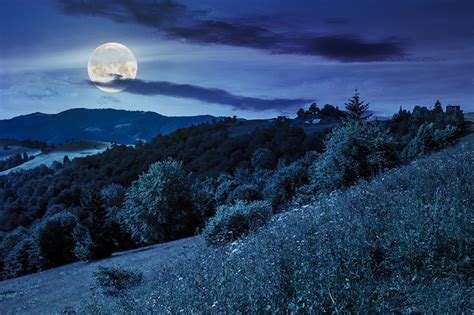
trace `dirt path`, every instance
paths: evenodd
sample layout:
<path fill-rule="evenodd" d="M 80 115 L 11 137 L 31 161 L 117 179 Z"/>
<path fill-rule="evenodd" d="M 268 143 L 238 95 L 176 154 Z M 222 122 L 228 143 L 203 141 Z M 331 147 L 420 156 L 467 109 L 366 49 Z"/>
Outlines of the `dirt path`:
<path fill-rule="evenodd" d="M 97 270 L 98 266 L 121 266 L 139 270 L 143 272 L 145 281 L 154 277 L 154 270 L 178 257 L 184 257 L 190 252 L 201 246 L 205 246 L 203 240 L 199 237 L 192 237 L 167 243 L 124 252 L 115 253 L 112 257 L 90 263 L 78 262 L 38 273 L 0 282 L 0 314 L 46 314 L 61 313 L 67 306 L 77 310 L 79 305 L 87 301 L 91 288 L 94 284 L 92 273 Z"/>

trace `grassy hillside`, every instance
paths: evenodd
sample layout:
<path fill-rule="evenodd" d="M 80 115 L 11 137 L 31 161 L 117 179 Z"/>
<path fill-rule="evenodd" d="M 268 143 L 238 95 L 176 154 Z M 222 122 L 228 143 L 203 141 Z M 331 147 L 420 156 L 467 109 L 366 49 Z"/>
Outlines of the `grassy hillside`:
<path fill-rule="evenodd" d="M 14 156 L 18 154 L 23 154 L 25 153 L 29 155 L 27 156 L 35 156 L 41 153 L 40 149 L 31 148 L 20 146 L 9 146 L 7 150 L 2 146 L 0 146 L 0 160 L 6 159 L 10 157 Z"/>
<path fill-rule="evenodd" d="M 28 155 L 34 155 L 35 158 L 16 167 L 0 172 L 0 175 L 5 175 L 14 172 L 32 169 L 42 165 L 49 167 L 51 167 L 54 162 L 62 163 L 66 154 L 70 160 L 79 157 L 84 157 L 100 153 L 110 147 L 109 143 L 94 141 L 74 141 L 59 146 L 44 153 L 38 150 L 35 151 L 36 154 L 30 153 L 33 151 L 27 151 Z"/>
<path fill-rule="evenodd" d="M 352 188 L 321 197 L 319 201 L 276 217 L 269 225 L 244 240 L 222 247 L 201 249 L 189 260 L 180 260 L 173 264 L 173 269 L 156 270 L 159 276 L 145 281 L 145 285 L 120 298 L 100 298 L 93 309 L 108 312 L 119 310 L 120 305 L 132 305 L 134 311 L 165 312 L 256 312 L 268 311 L 280 312 L 284 310 L 316 312 L 391 312 L 453 313 L 467 311 L 469 306 L 471 279 L 469 251 L 472 238 L 472 226 L 470 222 L 474 200 L 474 151 L 472 146 L 464 144 L 413 162 L 407 166 L 384 173 L 369 182 L 362 181 Z"/>
<path fill-rule="evenodd" d="M 320 196 L 317 201 L 275 216 L 269 224 L 243 240 L 221 247 L 205 246 L 199 237 L 121 254 L 90 264 L 78 263 L 11 280 L 0 282 L 1 313 L 19 311 L 27 313 L 58 312 L 66 309 L 108 313 L 126 311 L 162 313 L 167 312 L 282 312 L 286 310 L 312 312 L 429 312 L 449 313 L 467 311 L 469 306 L 471 275 L 469 267 L 469 246 L 472 235 L 470 219 L 474 197 L 472 184 L 474 180 L 474 147 L 470 144 L 462 144 L 413 162 L 409 165 L 380 174 L 370 181 L 362 181 L 349 189 Z M 144 280 L 142 285 L 114 297 L 103 296 L 99 287 L 89 287 L 93 282 L 92 271 L 100 265 L 124 266 L 143 272 Z M 56 289 L 65 286 L 68 290 Z"/>
<path fill-rule="evenodd" d="M 124 252 L 116 253 L 110 258 L 89 263 L 79 262 L 48 270 L 38 273 L 0 282 L 0 314 L 7 314 L 19 313 L 24 314 L 45 314 L 60 313 L 67 308 L 78 309 L 85 309 L 90 300 L 90 296 L 95 290 L 93 274 L 99 266 L 138 266 L 147 279 L 155 277 L 155 268 L 164 268 L 177 260 L 184 259 L 198 248 L 204 246 L 204 242 L 199 238 L 194 237 L 167 243 Z"/>

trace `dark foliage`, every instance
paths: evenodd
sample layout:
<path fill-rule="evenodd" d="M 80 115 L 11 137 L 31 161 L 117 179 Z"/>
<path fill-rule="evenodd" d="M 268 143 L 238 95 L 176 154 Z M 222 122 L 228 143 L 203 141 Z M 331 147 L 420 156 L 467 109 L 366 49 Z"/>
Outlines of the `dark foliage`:
<path fill-rule="evenodd" d="M 22 154 L 24 155 L 18 154 L 14 155 L 2 160 L 0 160 L 0 172 L 13 168 L 22 164 L 29 161 L 34 158 L 33 156 L 29 157 L 26 152 Z"/>
<path fill-rule="evenodd" d="M 122 210 L 121 217 L 124 224 L 131 232 L 132 236 L 137 240 L 146 244 L 163 242 L 191 235 L 199 224 L 199 218 L 194 208 L 191 188 L 191 184 L 184 171 L 181 163 L 170 158 L 163 161 L 152 164 L 147 172 L 140 175 L 139 179 L 132 183 L 125 196 L 125 206 Z"/>
<path fill-rule="evenodd" d="M 299 119 L 322 118 L 332 120 L 338 120 L 346 117 L 346 113 L 340 110 L 339 108 L 329 104 L 325 105 L 320 109 L 316 103 L 312 103 L 306 111 L 301 107 L 297 112 L 297 118 Z"/>
<path fill-rule="evenodd" d="M 110 256 L 113 251 L 113 237 L 111 231 L 110 222 L 108 218 L 107 211 L 103 205 L 99 192 L 94 189 L 89 190 L 84 193 L 81 200 L 81 207 L 82 211 L 79 222 L 74 231 L 75 247 L 74 251 L 76 256 L 78 259 L 87 261 L 94 260 Z"/>
<path fill-rule="evenodd" d="M 98 271 L 94 272 L 94 276 L 97 284 L 102 290 L 105 295 L 112 296 L 117 296 L 123 293 L 127 290 L 140 284 L 143 280 L 143 276 L 141 272 L 131 270 L 123 268 L 117 267 L 109 267 L 99 266 Z"/>
<path fill-rule="evenodd" d="M 41 264 L 43 268 L 49 268 L 58 266 L 75 261 L 76 257 L 74 251 L 75 243 L 73 234 L 77 224 L 76 217 L 72 214 L 65 211 L 44 219 L 38 228 L 36 234 L 38 250 L 42 260 Z"/>
<path fill-rule="evenodd" d="M 232 130 L 238 123 L 235 119 L 178 130 L 170 135 L 156 137 L 150 142 L 135 147 L 115 146 L 101 154 L 56 164 L 51 168 L 44 167 L 0 177 L 0 230 L 9 232 L 2 236 L 0 262 L 3 277 L 12 277 L 73 261 L 72 247 L 77 258 L 90 260 L 108 256 L 115 250 L 132 248 L 137 245 L 135 241 L 146 243 L 160 242 L 190 235 L 202 228 L 206 218 L 215 217 L 207 224 L 215 223 L 216 239 L 228 240 L 230 230 L 233 240 L 254 230 L 250 212 L 233 210 L 250 209 L 252 204 L 266 203 L 274 209 L 265 208 L 266 213 L 284 211 L 292 201 L 296 204 L 313 200 L 316 194 L 346 187 L 360 179 L 371 178 L 380 172 L 452 143 L 463 133 L 464 123 L 462 111 L 452 106 L 443 111 L 438 103 L 433 110 L 416 106 L 412 113 L 402 110 L 389 121 L 367 123 L 359 121 L 345 124 L 331 132 L 325 152 L 322 134 L 307 134 L 300 128 L 292 128 L 290 119 L 280 117 L 268 128 L 259 128 L 237 137 L 231 137 Z M 312 106 L 310 115 L 327 115 L 340 118 L 340 112 L 336 107 L 326 106 L 322 109 Z M 160 165 L 152 174 L 145 173 L 151 165 Z"/>
<path fill-rule="evenodd" d="M 213 244 L 221 244 L 226 242 L 235 240 L 253 231 L 266 224 L 272 214 L 272 209 L 269 203 L 264 201 L 257 201 L 249 203 L 240 200 L 232 205 L 226 205 L 218 207 L 215 216 L 209 220 L 203 232 L 203 235 L 208 243 Z"/>
<path fill-rule="evenodd" d="M 123 146 L 116 146 L 100 154 L 88 157 L 75 159 L 66 167 L 58 167 L 54 170 L 42 167 L 0 177 L 0 230 L 9 231 L 18 226 L 29 226 L 34 220 L 42 218 L 49 208 L 58 205 L 65 208 L 79 207 L 83 187 L 93 187 L 100 189 L 111 184 L 118 184 L 127 187 L 153 163 L 171 157 L 183 162 L 185 172 L 192 172 L 193 177 L 216 177 L 223 172 L 233 174 L 237 168 L 251 168 L 251 159 L 255 151 L 260 148 L 270 150 L 275 161 L 282 159 L 292 163 L 309 151 L 322 148 L 322 135 L 306 135 L 301 128 L 292 128 L 285 124 L 276 124 L 270 128 L 257 129 L 248 134 L 235 138 L 229 136 L 229 130 L 235 122 L 229 121 L 210 125 L 202 125 L 179 130 L 167 136 L 158 136 L 150 142 L 138 148 Z"/>

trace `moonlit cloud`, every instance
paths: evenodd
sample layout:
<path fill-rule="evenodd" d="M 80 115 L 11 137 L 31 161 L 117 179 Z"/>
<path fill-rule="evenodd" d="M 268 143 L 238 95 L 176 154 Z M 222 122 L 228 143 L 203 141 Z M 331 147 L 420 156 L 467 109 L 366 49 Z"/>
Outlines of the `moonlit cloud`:
<path fill-rule="evenodd" d="M 171 39 L 181 39 L 200 44 L 216 44 L 261 49 L 278 54 L 296 54 L 325 57 L 329 59 L 337 59 L 345 62 L 358 61 L 374 61 L 403 56 L 403 46 L 398 42 L 390 40 L 367 41 L 355 36 L 343 34 L 336 34 L 314 35 L 312 31 L 308 31 L 290 29 L 280 30 L 263 25 L 256 20 L 246 19 L 208 19 L 204 11 L 192 11 L 187 7 L 173 0 L 145 1 L 132 1 L 121 0 L 117 1 L 107 0 L 97 1 L 85 0 L 62 0 L 57 2 L 59 9 L 64 13 L 70 15 L 79 15 L 99 16 L 120 23 L 135 23 L 157 29 Z M 278 22 L 268 18 L 272 25 Z"/>
<path fill-rule="evenodd" d="M 154 95 L 160 95 L 190 99 L 194 99 L 202 102 L 227 105 L 237 109 L 262 111 L 270 109 L 296 109 L 305 106 L 311 102 L 311 100 L 305 99 L 266 99 L 236 95 L 230 93 L 224 90 L 216 88 L 208 88 L 186 84 L 177 84 L 169 82 L 155 81 L 146 81 L 135 79 L 120 79 L 105 83 L 88 81 L 91 84 L 103 88 L 124 89 L 124 92 L 129 93 L 149 96 Z"/>

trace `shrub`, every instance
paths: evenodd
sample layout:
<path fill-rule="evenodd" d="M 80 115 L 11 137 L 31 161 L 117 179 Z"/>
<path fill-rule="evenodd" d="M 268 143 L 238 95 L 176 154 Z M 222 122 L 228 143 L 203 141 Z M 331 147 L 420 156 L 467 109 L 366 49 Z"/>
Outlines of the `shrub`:
<path fill-rule="evenodd" d="M 453 143 L 459 133 L 459 128 L 455 127 L 451 125 L 447 125 L 444 129 L 440 129 L 436 127 L 434 123 L 423 123 L 418 129 L 416 136 L 412 139 L 404 149 L 401 155 L 407 160 L 411 160 L 418 157 L 428 153 L 433 150 L 441 148 L 449 144 Z"/>
<path fill-rule="evenodd" d="M 143 280 L 143 276 L 141 272 L 118 267 L 111 267 L 99 266 L 97 271 L 93 273 L 96 283 L 102 290 L 105 295 L 114 297 L 118 296 L 126 291 L 131 288 L 139 285 Z"/>
<path fill-rule="evenodd" d="M 266 224 L 272 214 L 272 209 L 269 203 L 265 201 L 257 201 L 248 203 L 243 201 L 237 201 L 235 204 L 219 206 L 215 216 L 209 220 L 203 232 L 203 234 L 207 242 L 211 244 L 219 244 L 238 239 L 242 236 Z"/>
<path fill-rule="evenodd" d="M 318 156 L 316 152 L 309 152 L 306 156 L 298 160 L 287 166 L 283 165 L 279 166 L 272 176 L 266 183 L 263 193 L 266 200 L 270 202 L 274 208 L 277 208 L 285 205 L 291 200 L 301 186 L 309 184 L 309 178 L 308 169 L 311 164 L 316 160 Z"/>
<path fill-rule="evenodd" d="M 141 175 L 138 180 L 134 181 L 126 194 L 125 207 L 122 214 L 123 221 L 129 228 L 133 237 L 145 243 L 153 243 L 162 242 L 186 236 L 191 235 L 196 227 L 195 217 L 197 216 L 194 210 L 191 184 L 185 173 L 181 162 L 169 158 L 163 161 L 152 164 L 147 172 Z"/>
<path fill-rule="evenodd" d="M 322 191 L 329 191 L 353 184 L 360 178 L 367 178 L 385 169 L 396 165 L 398 159 L 395 149 L 394 141 L 385 129 L 380 124 L 354 122 L 356 123 L 349 123 L 334 129 L 331 134 L 329 139 L 326 143 L 326 150 L 312 165 L 310 171 L 311 182 L 316 189 Z"/>

